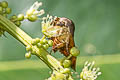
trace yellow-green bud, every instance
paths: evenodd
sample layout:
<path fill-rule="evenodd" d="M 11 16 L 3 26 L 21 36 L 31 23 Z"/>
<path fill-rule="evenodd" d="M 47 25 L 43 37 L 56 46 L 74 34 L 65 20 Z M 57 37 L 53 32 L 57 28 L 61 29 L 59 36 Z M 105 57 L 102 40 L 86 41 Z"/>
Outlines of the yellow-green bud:
<path fill-rule="evenodd" d="M 21 22 L 19 21 L 15 21 L 15 25 L 19 27 L 21 24 Z"/>
<path fill-rule="evenodd" d="M 25 54 L 25 56 L 28 60 L 31 56 L 31 53 L 29 52 Z"/>
<path fill-rule="evenodd" d="M 66 68 L 62 71 L 60 72 L 64 74 L 66 73 L 70 73 L 70 69 L 69 68 Z"/>
<path fill-rule="evenodd" d="M 53 41 L 52 40 L 48 40 L 48 43 L 50 47 L 53 45 Z"/>
<path fill-rule="evenodd" d="M 38 18 L 36 15 L 30 15 L 32 16 L 28 16 L 28 20 L 32 22 L 36 21 Z"/>
<path fill-rule="evenodd" d="M 35 39 L 38 44 L 40 41 L 40 40 L 41 39 L 37 38 Z"/>
<path fill-rule="evenodd" d="M 45 49 L 48 49 L 50 47 L 48 46 L 50 45 L 47 44 L 43 45 L 44 50 Z"/>
<path fill-rule="evenodd" d="M 42 38 L 40 41 L 41 44 L 44 44 Z"/>
<path fill-rule="evenodd" d="M 71 48 L 70 52 L 73 56 L 77 56 L 81 53 L 80 52 L 76 47 L 72 47 L 74 48 Z"/>
<path fill-rule="evenodd" d="M 83 72 L 80 73 L 80 78 L 83 79 Z"/>
<path fill-rule="evenodd" d="M 32 15 L 35 10 L 36 9 L 31 9 L 26 12 L 26 13 L 28 17 Z"/>
<path fill-rule="evenodd" d="M 49 42 L 45 39 L 43 39 L 43 43 L 45 43 L 45 44 Z"/>
<path fill-rule="evenodd" d="M 32 48 L 29 44 L 26 48 L 27 51 L 31 51 L 32 49 Z"/>
<path fill-rule="evenodd" d="M 52 74 L 51 78 L 48 79 L 52 80 L 56 80 L 55 74 Z"/>
<path fill-rule="evenodd" d="M 11 12 L 11 8 L 6 8 L 5 11 L 6 14 L 10 14 Z"/>
<path fill-rule="evenodd" d="M 2 3 L 1 1 L 1 5 L 3 8 L 7 8 L 8 6 L 8 2 L 7 1 L 3 1 Z"/>
<path fill-rule="evenodd" d="M 33 39 L 31 42 L 32 45 L 36 45 L 37 44 L 36 39 Z"/>
<path fill-rule="evenodd" d="M 65 75 L 61 73 L 58 73 L 58 71 L 55 75 L 55 80 L 64 80 L 65 79 Z"/>
<path fill-rule="evenodd" d="M 17 18 L 19 21 L 23 21 L 24 19 L 24 14 L 19 14 L 17 17 Z"/>
<path fill-rule="evenodd" d="M 73 80 L 71 76 L 69 76 L 68 80 Z"/>
<path fill-rule="evenodd" d="M 13 14 L 12 19 L 17 19 L 17 17 L 18 16 L 14 15 Z"/>
<path fill-rule="evenodd" d="M 32 49 L 32 53 L 31 54 L 35 55 L 36 54 L 36 50 L 33 48 L 36 46 L 33 46 Z"/>
<path fill-rule="evenodd" d="M 64 68 L 67 68 L 71 66 L 71 61 L 69 60 L 64 60 L 63 63 Z"/>
<path fill-rule="evenodd" d="M 42 47 L 41 43 L 37 43 L 37 45 L 40 49 Z"/>

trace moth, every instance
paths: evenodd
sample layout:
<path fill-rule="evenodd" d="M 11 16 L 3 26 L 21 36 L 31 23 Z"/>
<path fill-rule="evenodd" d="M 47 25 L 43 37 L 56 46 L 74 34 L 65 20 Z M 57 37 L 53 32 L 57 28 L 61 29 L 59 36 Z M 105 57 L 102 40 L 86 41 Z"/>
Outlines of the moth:
<path fill-rule="evenodd" d="M 63 56 L 67 56 L 66 57 L 70 55 L 70 49 L 75 46 L 74 39 L 74 35 L 75 27 L 73 21 L 67 18 L 63 17 L 58 17 L 54 19 L 54 20 L 49 24 L 53 26 L 48 27 L 46 31 L 46 34 L 49 35 L 50 39 L 53 41 L 53 45 L 52 49 L 54 52 L 59 51 L 63 54 L 65 55 Z M 71 57 L 70 59 L 72 63 L 71 68 L 75 70 L 76 62 L 76 57 Z"/>

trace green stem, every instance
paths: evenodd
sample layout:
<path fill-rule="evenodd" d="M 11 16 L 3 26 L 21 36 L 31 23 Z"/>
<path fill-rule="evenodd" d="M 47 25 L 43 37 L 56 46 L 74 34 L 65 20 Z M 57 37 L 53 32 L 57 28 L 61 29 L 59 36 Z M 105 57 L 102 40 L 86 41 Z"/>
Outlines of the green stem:
<path fill-rule="evenodd" d="M 9 20 L 6 18 L 0 15 L 0 24 L 3 26 L 0 26 L 1 29 L 3 29 L 13 36 L 15 38 L 20 41 L 23 45 L 28 46 L 29 44 L 32 48 L 31 40 L 32 42 L 32 38 L 28 35 L 22 30 Z M 36 54 L 35 55 L 41 59 L 46 65 L 52 69 L 57 70 L 57 71 L 64 70 L 64 69 L 60 64 L 60 62 L 50 55 L 49 54 L 46 50 L 42 48 L 34 47 L 34 49 L 36 52 Z"/>

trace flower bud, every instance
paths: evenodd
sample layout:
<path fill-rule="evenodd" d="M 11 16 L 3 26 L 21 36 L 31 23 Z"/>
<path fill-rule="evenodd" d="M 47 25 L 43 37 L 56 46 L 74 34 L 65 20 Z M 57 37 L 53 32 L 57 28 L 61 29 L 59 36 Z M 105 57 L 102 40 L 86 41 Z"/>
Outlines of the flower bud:
<path fill-rule="evenodd" d="M 48 43 L 50 47 L 53 45 L 53 41 L 52 40 L 48 40 Z"/>
<path fill-rule="evenodd" d="M 37 38 L 35 39 L 38 44 L 40 41 L 40 40 L 41 39 Z"/>
<path fill-rule="evenodd" d="M 36 45 L 37 43 L 36 39 L 33 39 L 31 42 L 32 45 Z"/>
<path fill-rule="evenodd" d="M 17 17 L 18 16 L 14 15 L 13 14 L 12 19 L 17 19 Z"/>
<path fill-rule="evenodd" d="M 26 13 L 28 17 L 32 15 L 35 10 L 36 9 L 31 9 L 26 12 Z"/>
<path fill-rule="evenodd" d="M 60 72 L 64 74 L 66 73 L 70 73 L 70 69 L 69 68 L 66 68 L 62 71 Z"/>
<path fill-rule="evenodd" d="M 72 47 L 74 48 L 71 48 L 70 52 L 73 56 L 77 56 L 81 53 L 80 52 L 76 47 Z"/>
<path fill-rule="evenodd" d="M 28 17 L 28 20 L 32 22 L 36 21 L 38 17 L 36 15 L 32 15 Z"/>
<path fill-rule="evenodd" d="M 63 63 L 64 68 L 66 68 L 70 67 L 71 63 L 71 61 L 69 60 L 64 60 Z"/>
<path fill-rule="evenodd" d="M 35 50 L 36 46 L 32 46 L 32 50 L 31 54 L 35 55 L 36 53 L 36 48 Z"/>
<path fill-rule="evenodd" d="M 43 45 L 44 50 L 45 49 L 48 49 L 50 47 L 48 46 L 50 45 L 47 44 Z"/>
<path fill-rule="evenodd" d="M 42 44 L 44 44 L 43 39 L 41 39 L 40 42 Z"/>
<path fill-rule="evenodd" d="M 42 44 L 47 44 L 49 42 L 45 39 L 41 39 L 40 42 Z"/>
<path fill-rule="evenodd" d="M 1 1 L 1 5 L 3 8 L 7 8 L 8 6 L 8 2 L 7 1 L 3 1 L 2 3 Z"/>
<path fill-rule="evenodd" d="M 6 14 L 10 14 L 11 12 L 11 8 L 6 8 L 5 11 Z"/>
<path fill-rule="evenodd" d="M 27 52 L 28 51 L 32 50 L 32 48 L 29 44 L 26 48 Z"/>
<path fill-rule="evenodd" d="M 37 47 L 40 48 L 42 47 L 41 43 L 37 43 Z"/>
<path fill-rule="evenodd" d="M 21 22 L 19 21 L 15 21 L 15 25 L 19 27 L 21 24 Z"/>
<path fill-rule="evenodd" d="M 65 79 L 65 75 L 61 73 L 58 73 L 58 71 L 55 75 L 55 80 L 64 80 Z"/>
<path fill-rule="evenodd" d="M 17 17 L 17 18 L 19 21 L 23 21 L 24 19 L 24 14 L 19 14 Z"/>
<path fill-rule="evenodd" d="M 25 56 L 28 60 L 31 56 L 31 53 L 29 52 L 25 54 Z"/>

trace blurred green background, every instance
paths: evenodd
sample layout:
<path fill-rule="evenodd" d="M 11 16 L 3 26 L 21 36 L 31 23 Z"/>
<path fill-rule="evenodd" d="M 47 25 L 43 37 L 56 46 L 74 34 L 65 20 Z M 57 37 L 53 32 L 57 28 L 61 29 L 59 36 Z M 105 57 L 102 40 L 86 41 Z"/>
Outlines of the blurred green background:
<path fill-rule="evenodd" d="M 76 46 L 80 49 L 81 53 L 77 61 L 77 71 L 79 74 L 81 70 L 85 61 L 96 61 L 96 66 L 98 66 L 101 68 L 102 74 L 98 79 L 99 80 L 119 80 L 120 70 L 120 34 L 120 4 L 120 0 L 38 0 L 39 1 L 43 2 L 43 7 L 42 5 L 41 9 L 44 9 L 46 13 L 42 16 L 46 16 L 46 14 L 50 14 L 54 16 L 65 17 L 69 18 L 74 21 L 76 30 L 75 31 L 75 40 Z M 42 62 L 36 57 L 32 55 L 32 59 L 29 60 L 25 59 L 24 55 L 26 52 L 25 48 L 21 43 L 16 40 L 10 35 L 8 33 L 4 33 L 7 37 L 0 37 L 0 80 L 45 80 L 43 79 L 50 77 L 49 73 L 50 69 Z M 9 2 L 9 7 L 12 8 L 12 13 L 11 15 L 15 14 L 24 13 L 25 14 L 27 9 L 33 4 L 36 0 L 5 0 Z M 23 21 L 21 27 L 24 31 L 34 38 L 38 37 L 42 37 L 40 22 L 41 21 L 34 22 L 34 23 L 26 21 Z M 52 55 L 57 57 L 61 55 L 56 53 L 57 54 L 52 54 Z M 78 79 L 74 78 L 76 79 L 74 80 L 80 80 Z"/>

